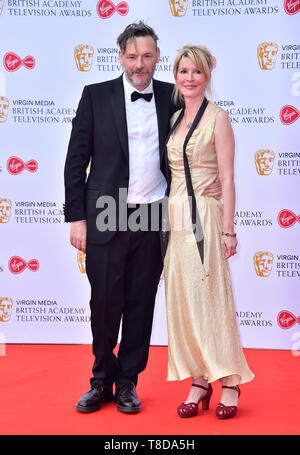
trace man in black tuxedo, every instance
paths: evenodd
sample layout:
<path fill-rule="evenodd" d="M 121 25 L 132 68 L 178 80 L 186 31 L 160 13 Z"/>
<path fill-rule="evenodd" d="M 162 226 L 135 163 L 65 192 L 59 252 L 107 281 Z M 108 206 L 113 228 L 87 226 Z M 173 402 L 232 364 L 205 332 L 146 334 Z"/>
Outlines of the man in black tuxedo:
<path fill-rule="evenodd" d="M 90 302 L 94 360 L 90 390 L 82 396 L 76 405 L 76 409 L 82 412 L 92 412 L 100 409 L 103 402 L 116 400 L 119 411 L 134 413 L 141 411 L 141 404 L 135 389 L 139 373 L 145 369 L 147 362 L 156 292 L 163 266 L 160 245 L 159 231 L 155 220 L 155 228 L 151 229 L 152 221 L 151 216 L 164 196 L 166 188 L 164 149 L 171 118 L 176 109 L 172 101 L 173 84 L 153 79 L 155 68 L 160 59 L 160 51 L 157 45 L 157 37 L 152 28 L 141 23 L 130 24 L 118 38 L 120 61 L 125 73 L 119 78 L 85 87 L 74 119 L 65 166 L 65 220 L 71 223 L 70 241 L 74 247 L 86 252 L 86 269 L 91 288 L 91 298 Z M 130 229 L 129 220 L 137 208 L 148 215 L 147 229 Z M 106 223 L 103 215 L 112 197 L 117 208 L 123 204 L 123 209 L 117 214 L 116 223 Z M 116 346 L 121 319 L 122 323 L 122 334 L 117 357 L 113 351 Z M 86 169 L 91 161 L 90 173 L 86 180 Z M 116 387 L 115 399 L 113 393 L 113 383 Z M 124 219 L 124 207 L 127 213 Z"/>

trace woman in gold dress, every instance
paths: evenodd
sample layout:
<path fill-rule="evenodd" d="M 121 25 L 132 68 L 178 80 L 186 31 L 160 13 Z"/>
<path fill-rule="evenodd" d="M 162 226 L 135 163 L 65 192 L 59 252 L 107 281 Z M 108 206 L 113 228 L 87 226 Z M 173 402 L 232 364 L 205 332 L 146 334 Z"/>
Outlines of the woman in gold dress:
<path fill-rule="evenodd" d="M 167 380 L 181 380 L 192 377 L 192 384 L 187 400 L 178 407 L 179 417 L 191 417 L 197 415 L 199 402 L 203 409 L 208 409 L 212 391 L 211 383 L 219 379 L 222 383 L 222 396 L 216 410 L 217 418 L 235 417 L 240 392 L 239 385 L 250 381 L 255 377 L 249 368 L 242 349 L 237 324 L 229 269 L 227 260 L 236 253 L 237 240 L 234 228 L 235 195 L 234 174 L 234 136 L 227 113 L 206 99 L 205 94 L 210 85 L 213 57 L 204 46 L 185 46 L 177 55 L 174 65 L 174 73 L 176 84 L 175 97 L 183 102 L 184 108 L 174 114 L 167 146 L 169 169 L 169 199 L 168 204 L 170 228 L 164 261 L 168 330 L 168 371 Z M 222 183 L 223 205 L 220 201 L 202 194 L 204 190 L 218 175 Z"/>

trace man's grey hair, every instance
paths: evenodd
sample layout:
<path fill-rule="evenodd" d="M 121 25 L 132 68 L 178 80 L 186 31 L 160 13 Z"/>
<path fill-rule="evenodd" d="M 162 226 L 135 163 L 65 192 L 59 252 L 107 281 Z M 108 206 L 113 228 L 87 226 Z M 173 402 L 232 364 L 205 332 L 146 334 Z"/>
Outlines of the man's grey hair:
<path fill-rule="evenodd" d="M 119 36 L 117 39 L 117 43 L 121 51 L 121 52 L 125 52 L 127 43 L 128 41 L 133 40 L 138 37 L 144 37 L 148 36 L 152 37 L 156 47 L 157 45 L 158 37 L 152 28 L 144 23 L 142 20 L 137 23 L 133 23 L 128 25 L 125 29 Z"/>

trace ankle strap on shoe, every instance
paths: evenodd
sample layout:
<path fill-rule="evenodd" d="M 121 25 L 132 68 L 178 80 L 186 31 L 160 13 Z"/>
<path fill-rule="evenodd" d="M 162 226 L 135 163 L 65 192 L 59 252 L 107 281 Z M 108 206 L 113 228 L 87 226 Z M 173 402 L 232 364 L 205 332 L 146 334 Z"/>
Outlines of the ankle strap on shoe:
<path fill-rule="evenodd" d="M 238 391 L 238 397 L 239 397 L 241 392 L 239 387 L 238 385 L 232 386 L 226 386 L 222 385 L 222 389 L 225 388 L 235 390 L 237 393 Z"/>
<path fill-rule="evenodd" d="M 207 391 L 209 390 L 209 387 L 207 387 L 207 388 L 201 385 L 196 384 L 192 383 L 192 386 L 196 387 L 201 388 Z"/>
<path fill-rule="evenodd" d="M 236 391 L 240 391 L 239 387 L 238 385 L 232 386 L 228 386 L 222 385 L 222 388 L 232 389 Z"/>

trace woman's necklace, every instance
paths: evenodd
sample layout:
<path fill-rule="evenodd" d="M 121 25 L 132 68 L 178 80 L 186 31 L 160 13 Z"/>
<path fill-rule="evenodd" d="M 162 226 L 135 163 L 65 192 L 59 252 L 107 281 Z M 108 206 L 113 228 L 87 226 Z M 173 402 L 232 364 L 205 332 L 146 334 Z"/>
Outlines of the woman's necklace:
<path fill-rule="evenodd" d="M 187 122 L 186 118 L 185 120 L 186 126 L 189 130 L 191 128 L 192 124 L 192 122 Z"/>
<path fill-rule="evenodd" d="M 187 121 L 186 115 L 186 111 L 185 109 L 184 116 L 184 120 L 187 128 L 190 129 L 193 123 L 193 121 Z"/>
<path fill-rule="evenodd" d="M 186 116 L 184 116 L 185 120 L 186 127 L 189 129 L 191 128 L 193 122 L 188 122 L 186 118 Z"/>

